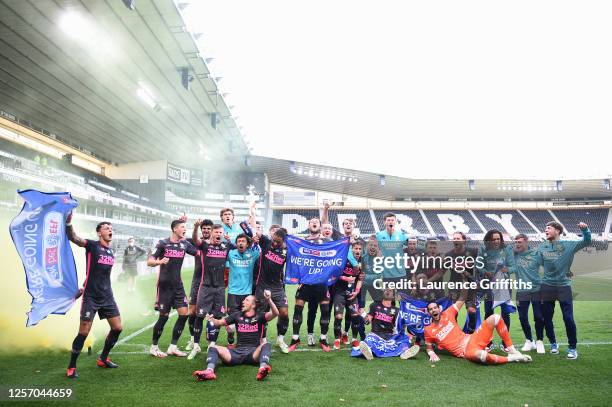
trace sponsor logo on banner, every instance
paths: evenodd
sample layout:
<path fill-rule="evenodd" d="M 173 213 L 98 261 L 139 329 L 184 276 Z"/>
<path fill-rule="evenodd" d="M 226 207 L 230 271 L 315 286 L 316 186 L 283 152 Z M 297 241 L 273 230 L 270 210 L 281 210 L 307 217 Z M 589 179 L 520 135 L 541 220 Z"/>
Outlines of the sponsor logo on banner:
<path fill-rule="evenodd" d="M 327 250 L 323 251 L 304 247 L 300 247 L 299 249 L 299 253 L 304 255 L 308 255 L 318 257 L 332 257 L 336 256 L 337 252 L 336 250 Z"/>
<path fill-rule="evenodd" d="M 43 225 L 43 234 L 42 238 L 43 244 L 43 270 L 49 286 L 54 287 L 61 287 L 63 279 L 60 269 L 58 250 L 62 241 L 63 233 L 63 217 L 61 213 L 53 211 L 46 214 Z"/>

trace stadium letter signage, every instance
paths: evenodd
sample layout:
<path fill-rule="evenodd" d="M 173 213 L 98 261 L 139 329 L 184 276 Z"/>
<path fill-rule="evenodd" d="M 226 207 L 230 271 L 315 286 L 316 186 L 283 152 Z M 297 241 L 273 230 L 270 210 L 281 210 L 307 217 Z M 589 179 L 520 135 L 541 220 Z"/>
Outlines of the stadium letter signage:
<path fill-rule="evenodd" d="M 285 278 L 286 284 L 326 284 L 329 286 L 335 283 L 338 277 L 341 275 L 346 263 L 349 247 L 349 241 L 347 237 L 343 239 L 322 244 L 315 244 L 294 236 L 288 236 L 286 241 L 288 250 L 287 255 Z"/>
<path fill-rule="evenodd" d="M 33 326 L 50 314 L 65 314 L 73 304 L 78 290 L 78 282 L 76 268 L 72 251 L 65 230 L 65 220 L 68 214 L 76 207 L 77 203 L 68 192 L 56 193 L 45 193 L 34 190 L 19 191 L 20 196 L 25 200 L 24 206 L 18 216 L 14 218 L 10 225 L 10 233 L 24 266 L 28 291 L 32 297 L 32 307 L 28 315 L 27 326 Z"/>

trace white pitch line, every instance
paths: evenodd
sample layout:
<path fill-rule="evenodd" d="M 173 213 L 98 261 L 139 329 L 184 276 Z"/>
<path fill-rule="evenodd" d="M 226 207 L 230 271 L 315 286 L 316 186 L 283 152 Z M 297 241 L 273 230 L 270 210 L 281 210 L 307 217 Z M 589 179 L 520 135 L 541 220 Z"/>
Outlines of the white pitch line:
<path fill-rule="evenodd" d="M 608 346 L 612 345 L 612 342 L 579 342 L 578 345 L 581 346 Z M 118 355 L 134 355 L 149 354 L 149 351 L 142 350 L 144 351 L 139 351 L 129 352 L 127 351 L 123 352 L 119 352 L 111 351 L 111 354 Z M 298 348 L 293 352 L 322 352 L 322 349 L 316 348 L 312 349 L 308 348 Z M 569 345 L 566 343 L 558 343 L 558 345 L 565 346 Z M 346 351 L 352 350 L 350 348 L 340 349 Z M 276 353 L 280 352 L 277 350 L 272 350 L 272 352 Z M 551 345 L 544 345 L 548 347 Z"/>
<path fill-rule="evenodd" d="M 118 341 L 115 345 L 116 346 L 127 343 L 130 340 L 139 335 L 147 330 L 152 328 L 155 324 L 158 321 L 156 321 L 142 328 L 123 338 Z M 176 311 L 172 311 L 169 315 L 169 319 L 178 313 Z"/>
<path fill-rule="evenodd" d="M 154 322 L 142 328 L 123 338 L 117 342 L 115 346 L 126 344 L 130 340 L 139 335 L 145 331 L 153 327 L 156 322 Z M 578 345 L 591 346 L 607 346 L 612 345 L 612 342 L 579 342 Z M 295 349 L 295 352 L 318 352 L 323 350 L 318 348 L 313 349 L 305 348 Z M 141 351 L 143 352 L 111 352 L 114 354 L 118 355 L 141 354 L 145 354 L 149 352 Z M 173 311 L 169 315 L 169 319 L 178 313 L 175 311 Z M 569 343 L 558 343 L 558 345 L 567 346 Z M 545 346 L 550 347 L 547 343 Z M 344 350 L 350 350 L 349 348 Z M 278 352 L 273 350 L 272 352 Z"/>

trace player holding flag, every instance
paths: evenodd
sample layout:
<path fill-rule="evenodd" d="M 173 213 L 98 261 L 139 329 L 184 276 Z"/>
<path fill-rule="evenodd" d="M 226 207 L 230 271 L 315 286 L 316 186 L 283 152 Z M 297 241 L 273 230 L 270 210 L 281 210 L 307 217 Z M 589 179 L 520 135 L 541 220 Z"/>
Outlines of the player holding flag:
<path fill-rule="evenodd" d="M 114 253 L 110 246 L 113 233 L 111 222 L 101 222 L 96 227 L 98 240 L 84 239 L 76 235 L 71 223 L 72 213 L 66 218 L 66 233 L 69 240 L 78 246 L 86 248 L 86 277 L 83 288 L 80 292 L 82 296 L 79 331 L 72 344 L 72 351 L 69 365 L 66 374 L 67 378 L 78 378 L 76 363 L 88 335 L 91 329 L 94 318 L 97 312 L 100 319 L 107 319 L 110 327 L 110 331 L 107 336 L 103 350 L 97 361 L 98 366 L 104 368 L 115 368 L 119 367 L 108 358 L 108 354 L 117 341 L 122 330 L 122 326 L 119 309 L 114 299 L 111 285 L 110 276 L 114 260 Z"/>

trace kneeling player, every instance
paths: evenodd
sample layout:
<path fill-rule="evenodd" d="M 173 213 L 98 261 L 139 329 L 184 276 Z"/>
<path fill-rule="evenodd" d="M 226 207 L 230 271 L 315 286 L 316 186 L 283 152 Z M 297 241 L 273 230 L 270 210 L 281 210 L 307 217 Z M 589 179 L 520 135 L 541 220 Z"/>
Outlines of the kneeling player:
<path fill-rule="evenodd" d="M 359 343 L 359 349 L 352 352 L 351 356 L 364 356 L 367 360 L 371 360 L 375 357 L 392 357 L 399 356 L 403 359 L 408 359 L 413 357 L 419 352 L 419 345 L 410 346 L 410 338 L 404 333 L 397 334 L 395 331 L 395 324 L 399 309 L 391 304 L 395 296 L 394 290 L 386 289 L 383 293 L 383 297 L 382 301 L 376 301 L 370 305 L 369 313 L 366 316 L 366 321 L 372 324 L 372 331 L 366 336 L 365 340 Z"/>
<path fill-rule="evenodd" d="M 265 325 L 280 313 L 272 300 L 271 291 L 267 290 L 263 293 L 271 310 L 265 313 L 256 311 L 256 298 L 252 294 L 245 298 L 242 305 L 242 312 L 238 312 L 221 319 L 215 319 L 210 313 L 205 318 L 217 327 L 235 324 L 237 335 L 237 345 L 235 349 L 229 349 L 223 346 L 213 345 L 208 347 L 207 369 L 193 372 L 198 381 L 216 380 L 215 368 L 220 359 L 225 365 L 232 366 L 244 364 L 260 365 L 256 379 L 262 381 L 272 370 L 269 362 L 271 351 L 271 345 L 264 340 Z"/>
<path fill-rule="evenodd" d="M 465 334 L 457 324 L 457 315 L 460 309 L 464 304 L 464 300 L 459 300 L 446 310 L 442 311 L 437 303 L 433 302 L 428 305 L 427 310 L 432 319 L 431 324 L 425 327 L 425 338 L 428 356 L 431 362 L 436 362 L 440 360 L 433 349 L 433 343 L 437 344 L 439 349 L 445 349 L 454 356 L 485 364 L 504 364 L 510 362 L 530 362 L 532 357 L 522 354 L 514 348 L 508 330 L 501 316 L 497 314 L 489 316 L 473 334 Z M 485 350 L 493 337 L 493 329 L 496 329 L 501 338 L 507 346 L 508 356 L 501 356 L 489 353 Z"/>
<path fill-rule="evenodd" d="M 73 342 L 71 357 L 66 376 L 70 378 L 77 378 L 76 363 L 92 325 L 94 318 L 97 312 L 100 319 L 107 319 L 110 329 L 103 348 L 97 363 L 98 367 L 109 368 L 118 368 L 116 364 L 110 361 L 108 354 L 117 341 L 122 329 L 120 314 L 112 292 L 110 276 L 114 261 L 114 253 L 110 246 L 113 232 L 111 222 L 102 222 L 97 225 L 96 230 L 98 237 L 98 241 L 85 239 L 77 236 L 71 224 L 72 214 L 66 220 L 66 232 L 69 240 L 79 246 L 86 248 L 87 262 L 87 274 L 82 294 L 82 300 L 79 331 Z"/>

